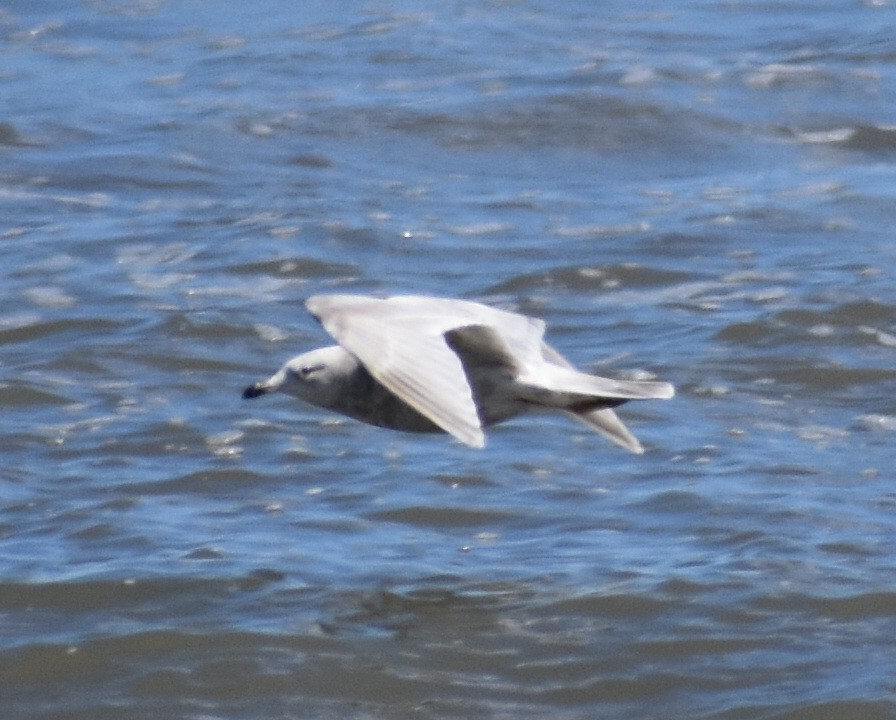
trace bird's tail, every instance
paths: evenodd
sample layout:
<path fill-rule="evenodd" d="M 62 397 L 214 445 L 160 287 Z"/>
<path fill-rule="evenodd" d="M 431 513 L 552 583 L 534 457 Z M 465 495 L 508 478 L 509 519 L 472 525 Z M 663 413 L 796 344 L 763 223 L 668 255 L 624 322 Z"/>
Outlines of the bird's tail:
<path fill-rule="evenodd" d="M 578 371 L 572 368 L 551 364 L 540 367 L 537 377 L 529 378 L 523 375 L 518 378 L 518 382 L 528 387 L 535 393 L 545 393 L 556 396 L 556 403 L 545 403 L 560 406 L 574 405 L 600 400 L 668 399 L 674 396 L 674 387 L 670 383 L 654 381 L 618 380 L 592 375 Z"/>
<path fill-rule="evenodd" d="M 618 446 L 637 454 L 644 454 L 644 449 L 639 441 L 622 422 L 611 408 L 600 408 L 592 410 L 580 411 L 567 410 L 567 414 L 590 427 Z"/>
<path fill-rule="evenodd" d="M 666 399 L 674 396 L 674 387 L 667 382 L 620 380 L 609 379 L 580 372 L 571 367 L 565 359 L 558 358 L 563 364 L 551 364 L 546 368 L 542 366 L 538 379 L 529 382 L 524 378 L 518 378 L 526 389 L 527 399 L 537 404 L 558 408 L 597 431 L 615 444 L 634 453 L 640 454 L 644 452 L 642 445 L 620 420 L 612 408 L 630 400 L 653 399 Z"/>

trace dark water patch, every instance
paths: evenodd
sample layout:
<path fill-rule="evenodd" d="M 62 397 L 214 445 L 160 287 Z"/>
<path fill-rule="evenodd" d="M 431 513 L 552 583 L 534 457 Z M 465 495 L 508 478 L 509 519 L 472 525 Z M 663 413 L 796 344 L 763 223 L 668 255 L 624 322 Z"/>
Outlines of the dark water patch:
<path fill-rule="evenodd" d="M 322 230 L 328 238 L 346 247 L 365 248 L 391 248 L 391 246 L 376 229 L 367 225 L 354 225 L 339 221 L 328 221 L 322 226 Z"/>
<path fill-rule="evenodd" d="M 799 141 L 811 145 L 825 145 L 855 152 L 889 155 L 896 150 L 896 127 L 891 126 L 864 124 L 858 124 L 822 130 L 793 130 L 793 134 Z"/>
<path fill-rule="evenodd" d="M 896 347 L 896 335 L 889 330 L 896 322 L 892 316 L 894 312 L 893 308 L 886 307 L 890 317 L 882 317 L 875 306 L 860 306 L 852 305 L 824 311 L 805 309 L 783 311 L 760 319 L 731 323 L 717 332 L 715 338 L 722 342 L 759 348 L 848 346 L 852 348 L 861 346 L 876 347 Z M 861 314 L 864 309 L 877 319 L 862 319 Z M 851 314 L 854 309 L 858 311 L 855 315 Z"/>
<path fill-rule="evenodd" d="M 158 630 L 72 645 L 48 644 L 0 660 L 3 706 L 17 717 L 119 718 L 121 705 L 131 708 L 129 717 L 193 717 L 214 712 L 243 717 L 368 717 L 433 718 L 556 717 L 566 720 L 599 714 L 607 718 L 684 716 L 710 718 L 873 718 L 892 717 L 885 712 L 891 705 L 885 700 L 800 701 L 800 690 L 733 667 L 717 668 L 709 673 L 692 664 L 681 668 L 681 658 L 658 659 L 642 668 L 626 653 L 609 656 L 601 646 L 588 647 L 592 655 L 574 654 L 530 662 L 514 648 L 485 640 L 466 647 L 449 641 L 409 653 L 386 638 L 363 639 L 301 633 L 277 636 L 248 632 L 211 633 Z M 531 643 L 525 653 L 550 653 L 551 649 Z M 700 700 L 684 702 L 696 694 Z"/>
<path fill-rule="evenodd" d="M 77 461 L 94 452 L 100 456 L 90 465 L 110 471 L 119 469 L 114 478 L 115 485 L 133 483 L 133 477 L 144 477 L 140 472 L 125 470 L 160 454 L 185 458 L 195 453 L 197 448 L 206 448 L 210 440 L 189 423 L 177 418 L 160 421 L 150 420 L 143 424 L 133 424 L 125 419 L 129 413 L 125 410 L 112 415 L 94 416 L 83 420 L 50 428 L 47 433 L 61 445 L 53 453 L 58 460 Z M 114 427 L 123 423 L 129 427 L 111 436 L 99 430 L 105 426 Z"/>
<path fill-rule="evenodd" d="M 324 278 L 357 276 L 358 268 L 352 265 L 303 257 L 289 257 L 275 260 L 243 263 L 233 266 L 228 270 L 234 274 L 254 276 L 261 275 L 289 278 Z"/>
<path fill-rule="evenodd" d="M 482 510 L 460 507 L 428 507 L 416 506 L 378 511 L 365 515 L 370 519 L 388 522 L 394 522 L 429 528 L 465 528 L 483 526 L 493 527 L 506 524 L 511 521 L 521 519 L 520 514 L 497 511 Z"/>
<path fill-rule="evenodd" d="M 15 147 L 20 147 L 32 145 L 34 143 L 25 137 L 13 123 L 6 121 L 0 122 L 0 146 Z"/>
<path fill-rule="evenodd" d="M 890 153 L 896 150 L 896 127 L 885 127 L 878 125 L 857 125 L 849 136 L 843 140 L 843 146 L 849 150 L 858 150 L 862 152 L 885 152 Z"/>
<path fill-rule="evenodd" d="M 787 204 L 778 204 L 771 202 L 763 203 L 732 209 L 728 216 L 736 223 L 754 227 L 750 234 L 761 232 L 781 238 L 820 235 L 831 232 L 826 219 L 814 211 L 810 211 Z M 798 257 L 789 262 L 800 268 L 807 262 L 804 258 Z M 692 218 L 706 222 L 712 222 L 716 215 Z"/>
<path fill-rule="evenodd" d="M 544 613 L 555 613 L 559 616 L 578 616 L 599 618 L 630 619 L 658 618 L 671 607 L 669 602 L 660 598 L 636 594 L 601 593 L 581 596 L 557 601 L 552 603 L 544 609 Z"/>
<path fill-rule="evenodd" d="M 177 577 L 139 578 L 120 580 L 85 580 L 42 582 L 22 582 L 10 581 L 0 582 L 0 607 L 9 612 L 35 611 L 58 613 L 64 616 L 70 613 L 102 614 L 107 612 L 128 609 L 137 612 L 145 612 L 170 604 L 201 603 L 203 598 L 227 598 L 234 591 L 254 591 L 284 579 L 283 574 L 275 570 L 262 569 L 248 572 L 244 576 L 228 578 Z"/>
<path fill-rule="evenodd" d="M 508 195 L 499 193 L 495 196 L 485 197 L 480 200 L 482 207 L 487 210 L 503 214 L 504 213 L 518 211 L 533 211 L 541 208 L 541 202 L 537 196 L 533 194 L 528 194 Z"/>
<path fill-rule="evenodd" d="M 416 587 L 403 591 L 382 590 L 374 593 L 366 593 L 355 598 L 358 604 L 357 610 L 349 616 L 344 616 L 342 620 L 366 624 L 388 625 L 391 629 L 416 627 L 421 631 L 436 618 L 441 622 L 453 617 L 452 624 L 460 622 L 465 615 L 471 623 L 476 623 L 475 615 L 480 615 L 480 624 L 484 613 L 494 609 L 505 601 L 502 595 L 493 597 L 488 593 L 479 592 L 471 593 L 468 589 L 458 585 L 456 578 L 427 578 Z"/>
<path fill-rule="evenodd" d="M 741 345 L 746 345 L 758 347 L 764 347 L 769 345 L 780 336 L 781 330 L 768 322 L 764 321 L 749 321 L 735 323 L 728 325 L 715 334 L 718 341 Z"/>
<path fill-rule="evenodd" d="M 853 367 L 825 357 L 808 355 L 804 346 L 799 352 L 776 354 L 743 354 L 735 361 L 728 361 L 720 372 L 731 382 L 742 384 L 744 392 L 755 398 L 763 398 L 769 402 L 791 403 L 794 397 L 809 398 L 824 398 L 824 404 L 839 404 L 855 402 L 855 396 L 863 396 L 863 405 L 857 409 L 857 414 L 867 412 L 886 397 L 879 394 L 865 395 L 869 389 L 885 387 L 896 379 L 896 370 L 883 365 L 877 358 L 856 358 Z M 791 413 L 775 412 L 769 407 L 764 413 L 773 427 L 774 417 L 781 418 Z M 855 417 L 850 417 L 845 424 L 852 422 Z M 787 422 L 796 422 L 796 418 L 790 418 Z M 879 412 L 888 412 L 884 406 Z M 757 417 L 753 411 L 750 416 Z"/>
<path fill-rule="evenodd" d="M 768 706 L 755 708 L 746 712 L 756 712 L 751 716 L 745 713 L 740 717 L 747 718 L 768 718 L 768 720 L 892 720 L 896 715 L 896 706 L 891 700 L 885 699 L 874 701 L 869 701 L 858 698 L 854 700 L 834 700 L 825 702 L 809 703 L 783 711 L 778 708 Z M 736 717 L 726 713 L 723 718 Z"/>
<path fill-rule="evenodd" d="M 72 342 L 71 346 L 46 358 L 45 363 L 41 365 L 41 370 L 48 373 L 55 373 L 68 378 L 92 378 L 101 382 L 109 378 L 110 369 L 107 365 L 106 349 L 89 353 L 85 351 L 84 346 Z M 117 341 L 110 337 L 107 347 L 111 347 Z"/>
<path fill-rule="evenodd" d="M 176 367 L 178 372 L 188 376 L 194 373 L 204 373 L 215 375 L 243 369 L 244 365 L 241 361 L 222 359 L 218 357 L 186 357 L 181 355 L 176 358 L 170 356 L 149 354 L 141 357 L 141 361 L 145 362 L 151 367 L 161 370 L 170 370 Z M 208 381 L 201 381 L 196 384 L 196 388 L 208 388 Z M 238 385 L 231 390 L 234 395 L 239 395 L 242 388 Z M 189 382 L 185 382 L 184 387 L 191 390 Z M 209 328 L 210 337 L 214 335 L 214 330 Z M 220 337 L 227 337 L 227 333 L 221 332 Z"/>
<path fill-rule="evenodd" d="M 184 369 L 191 370 L 196 368 L 190 367 L 191 355 L 195 356 L 200 352 L 213 354 L 219 367 L 224 367 L 211 341 L 252 336 L 250 330 L 244 324 L 234 322 L 232 317 L 224 309 L 210 310 L 203 313 L 174 312 L 167 314 L 155 332 L 168 338 L 173 341 L 187 339 L 196 341 L 195 350 L 190 354 L 191 347 L 183 343 L 176 346 L 179 351 L 177 361 L 186 363 Z"/>
<path fill-rule="evenodd" d="M 39 321 L 22 326 L 0 330 L 0 343 L 7 344 L 12 344 L 42 341 L 52 337 L 58 340 L 61 336 L 86 334 L 93 338 L 101 339 L 114 337 L 119 332 L 125 329 L 123 323 L 99 317 L 92 317 L 80 318 L 68 317 L 64 319 Z"/>
<path fill-rule="evenodd" d="M 265 480 L 265 475 L 243 468 L 219 468 L 192 472 L 156 481 L 131 483 L 127 486 L 130 492 L 149 495 L 166 494 L 195 494 L 207 497 L 214 497 L 222 494 L 229 495 L 241 488 L 250 487 Z"/>
<path fill-rule="evenodd" d="M 702 494 L 683 490 L 667 490 L 656 493 L 645 499 L 641 500 L 634 504 L 639 510 L 663 514 L 667 513 L 676 514 L 682 513 L 697 516 L 710 512 L 713 506 Z"/>
<path fill-rule="evenodd" d="M 482 474 L 461 474 L 446 473 L 434 475 L 433 479 L 437 482 L 452 488 L 474 488 L 495 486 L 497 483 L 486 475 Z"/>
<path fill-rule="evenodd" d="M 491 286 L 484 291 L 491 295 L 512 294 L 539 288 L 553 288 L 579 292 L 600 291 L 610 288 L 641 288 L 660 287 L 682 283 L 691 276 L 687 273 L 657 269 L 633 264 L 586 267 L 563 267 L 536 273 L 519 275 Z"/>
<path fill-rule="evenodd" d="M 891 414 L 886 414 L 865 413 L 854 418 L 850 430 L 855 431 L 888 434 L 893 433 L 896 429 L 896 418 Z M 896 406 L 890 402 L 891 412 L 896 412 Z"/>
<path fill-rule="evenodd" d="M 713 590 L 712 586 L 688 578 L 680 577 L 672 577 L 659 584 L 657 589 L 664 595 L 670 598 L 681 598 L 692 599 L 704 593 Z"/>
<path fill-rule="evenodd" d="M 757 466 L 753 469 L 758 472 L 761 470 L 762 474 L 772 478 L 809 478 L 823 474 L 823 469 L 805 465 L 771 463 Z"/>
<path fill-rule="evenodd" d="M 102 712 L 123 702 L 136 703 L 149 711 L 144 714 L 135 709 L 135 717 L 152 717 L 158 712 L 170 717 L 182 716 L 185 709 L 229 697 L 231 702 L 238 702 L 239 698 L 259 700 L 269 693 L 280 693 L 290 690 L 292 672 L 302 669 L 306 652 L 344 652 L 341 646 L 325 640 L 306 637 L 296 642 L 283 641 L 281 648 L 272 647 L 268 637 L 247 632 L 213 633 L 155 630 L 94 639 L 74 644 L 42 644 L 3 654 L 0 658 L 1 697 L 7 710 L 17 708 L 21 716 L 103 717 Z M 181 694 L 170 696 L 170 690 L 180 688 Z"/>
<path fill-rule="evenodd" d="M 896 369 L 886 368 L 864 368 L 858 367 L 850 368 L 826 363 L 822 365 L 814 364 L 807 358 L 793 358 L 785 365 L 781 363 L 776 364 L 770 359 L 767 367 L 772 371 L 768 373 L 775 381 L 783 384 L 803 387 L 810 391 L 821 392 L 839 392 L 860 386 L 871 387 L 881 387 L 896 380 Z"/>
<path fill-rule="evenodd" d="M 192 550 L 183 556 L 185 560 L 206 561 L 216 561 L 224 559 L 225 555 L 221 551 L 214 548 L 206 547 L 203 547 Z"/>
<path fill-rule="evenodd" d="M 150 191 L 208 192 L 215 187 L 208 170 L 201 170 L 195 167 L 186 167 L 169 157 L 152 157 L 127 154 L 129 155 L 97 157 L 81 157 L 74 163 L 59 163 L 47 177 L 46 186 L 52 188 L 71 188 L 81 192 L 120 192 L 124 189 Z"/>
<path fill-rule="evenodd" d="M 596 702 L 607 703 L 652 703 L 669 696 L 694 683 L 693 679 L 686 675 L 674 672 L 648 672 L 640 672 L 636 677 L 606 677 L 592 678 L 582 683 L 569 683 L 561 688 L 545 690 L 534 694 L 538 700 L 547 704 L 568 705 L 586 707 Z M 705 679 L 699 683 L 704 693 L 737 686 L 737 680 L 731 679 L 710 681 Z"/>
<path fill-rule="evenodd" d="M 826 315 L 828 319 L 827 321 L 842 325 L 873 324 L 879 324 L 896 325 L 896 306 L 892 303 L 886 303 L 876 300 L 871 299 L 846 303 L 833 307 Z"/>
<path fill-rule="evenodd" d="M 757 607 L 778 612 L 790 612 L 805 613 L 815 617 L 857 621 L 870 618 L 896 618 L 896 592 L 878 591 L 838 597 L 825 597 L 800 593 L 794 593 L 763 597 L 756 601 Z"/>
<path fill-rule="evenodd" d="M 704 661 L 709 657 L 751 652 L 771 648 L 774 644 L 771 640 L 749 636 L 739 636 L 733 635 L 725 637 L 700 637 L 676 639 L 665 641 L 647 641 L 639 644 L 639 650 L 647 656 L 675 660 L 679 660 L 692 656 Z"/>
<path fill-rule="evenodd" d="M 113 524 L 106 522 L 102 522 L 85 527 L 70 533 L 69 537 L 74 540 L 89 541 L 97 543 L 103 543 L 118 535 L 118 528 Z M 68 520 L 67 518 L 60 519 Z"/>
<path fill-rule="evenodd" d="M 38 388 L 31 385 L 19 382 L 8 383 L 0 384 L 0 406 L 10 409 L 38 406 L 48 406 L 67 405 L 73 402 L 69 397 Z"/>
<path fill-rule="evenodd" d="M 861 557 L 872 557 L 876 554 L 867 547 L 851 542 L 826 542 L 817 544 L 818 549 L 824 552 L 839 556 L 860 558 Z"/>
<path fill-rule="evenodd" d="M 316 169 L 322 169 L 331 168 L 335 165 L 335 161 L 331 158 L 323 155 L 309 153 L 293 156 L 289 161 L 297 166 Z"/>
<path fill-rule="evenodd" d="M 533 148 L 559 147 L 597 153 L 648 153 L 663 148 L 664 157 L 670 161 L 686 149 L 692 161 L 708 160 L 733 149 L 725 138 L 730 130 L 714 118 L 695 112 L 693 108 L 673 110 L 667 106 L 607 95 L 580 92 L 575 94 L 558 94 L 541 98 L 525 104 L 499 101 L 483 105 L 479 114 L 407 112 L 390 111 L 377 119 L 378 123 L 391 130 L 414 135 L 432 135 L 440 143 L 456 148 L 480 151 L 496 147 Z"/>
<path fill-rule="evenodd" d="M 478 648 L 457 646 L 450 638 L 465 635 L 467 631 L 490 634 L 501 634 L 501 617 L 522 607 L 534 599 L 533 589 L 525 583 L 492 581 L 472 583 L 466 578 L 449 575 L 418 578 L 414 583 L 374 590 L 351 590 L 334 595 L 328 605 L 329 613 L 319 621 L 328 634 L 345 637 L 417 637 L 421 648 L 428 648 L 440 655 L 447 653 L 459 662 L 466 661 L 476 663 Z"/>

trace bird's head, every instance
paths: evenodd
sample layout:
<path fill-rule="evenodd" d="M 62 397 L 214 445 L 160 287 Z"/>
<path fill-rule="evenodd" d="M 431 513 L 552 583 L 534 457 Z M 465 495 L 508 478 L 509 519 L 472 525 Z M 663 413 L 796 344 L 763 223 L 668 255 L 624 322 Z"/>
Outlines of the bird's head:
<path fill-rule="evenodd" d="M 357 367 L 357 360 L 340 346 L 332 346 L 307 352 L 291 359 L 276 373 L 268 379 L 250 385 L 243 391 L 243 398 L 248 399 L 279 391 L 321 407 L 333 407 L 335 401 L 339 396 L 344 382 Z"/>

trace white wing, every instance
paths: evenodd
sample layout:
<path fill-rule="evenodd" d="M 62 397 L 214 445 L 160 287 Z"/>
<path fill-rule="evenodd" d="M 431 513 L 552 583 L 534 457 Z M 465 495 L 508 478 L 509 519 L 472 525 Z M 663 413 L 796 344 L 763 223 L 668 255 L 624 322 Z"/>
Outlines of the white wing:
<path fill-rule="evenodd" d="M 477 408 L 461 360 L 446 342 L 445 332 L 472 325 L 483 325 L 493 330 L 507 346 L 508 355 L 520 359 L 541 357 L 541 340 L 545 327 L 541 321 L 467 301 L 417 296 L 400 296 L 384 299 L 350 295 L 320 295 L 307 299 L 306 307 L 339 343 L 358 358 L 375 378 L 392 392 L 430 420 L 466 444 L 476 447 L 484 446 L 484 436 Z"/>

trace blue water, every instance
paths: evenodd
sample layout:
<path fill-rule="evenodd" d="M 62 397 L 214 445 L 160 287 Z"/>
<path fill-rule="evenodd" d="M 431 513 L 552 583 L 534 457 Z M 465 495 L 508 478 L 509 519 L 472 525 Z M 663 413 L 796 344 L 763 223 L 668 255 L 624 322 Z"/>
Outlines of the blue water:
<path fill-rule="evenodd" d="M 888 1 L 751 4 L 496 3 L 170 3 L 8 3 L 0 12 L 0 271 L 2 277 L 0 395 L 0 708 L 14 718 L 594 718 L 894 718 L 896 612 L 893 441 L 896 430 L 896 244 L 893 6 Z M 609 376 L 653 376 L 676 384 L 676 399 L 625 405 L 619 413 L 648 449 L 631 456 L 561 416 L 533 416 L 492 429 L 485 450 L 473 451 L 443 436 L 402 436 L 276 397 L 244 403 L 239 392 L 296 353 L 331 342 L 301 303 L 319 292 L 424 293 L 477 300 L 544 318 L 550 342 L 581 367 Z"/>

